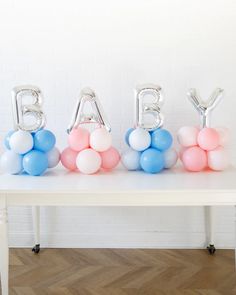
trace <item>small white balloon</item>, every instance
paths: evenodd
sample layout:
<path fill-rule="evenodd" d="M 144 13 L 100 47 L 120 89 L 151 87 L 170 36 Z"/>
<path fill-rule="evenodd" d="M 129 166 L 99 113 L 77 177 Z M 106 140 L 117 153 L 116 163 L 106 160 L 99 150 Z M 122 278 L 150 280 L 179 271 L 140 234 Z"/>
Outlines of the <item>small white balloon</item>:
<path fill-rule="evenodd" d="M 9 144 L 12 151 L 19 154 L 25 154 L 30 151 L 33 147 L 34 143 L 33 138 L 30 132 L 20 130 L 12 134 L 11 138 L 10 136 Z"/>
<path fill-rule="evenodd" d="M 142 128 L 137 128 L 130 133 L 129 137 L 129 141 L 130 147 L 137 151 L 143 151 L 148 148 L 151 144 L 151 138 L 150 133 L 146 130 Z"/>
<path fill-rule="evenodd" d="M 20 155 L 10 150 L 8 150 L 1 156 L 0 161 L 0 165 L 3 172 L 10 174 L 18 174 L 22 172 L 23 168 L 23 163 L 22 165 L 23 159 L 24 158 Z"/>
<path fill-rule="evenodd" d="M 121 161 L 123 165 L 124 165 L 127 170 L 141 170 L 140 160 L 141 154 L 141 152 L 136 151 L 132 149 L 129 149 L 123 153 L 121 157 Z"/>
<path fill-rule="evenodd" d="M 174 166 L 177 162 L 178 158 L 178 154 L 174 148 L 172 148 L 168 149 L 168 150 L 164 152 L 164 159 L 165 165 L 163 166 L 167 169 L 168 169 Z"/>
<path fill-rule="evenodd" d="M 112 143 L 112 138 L 111 133 L 107 131 L 104 127 L 96 129 L 91 133 L 90 138 L 90 146 L 95 150 L 99 152 L 103 152 L 107 150 L 111 147 Z"/>
<path fill-rule="evenodd" d="M 79 171 L 85 174 L 93 174 L 97 172 L 101 167 L 102 161 L 101 157 L 99 154 L 99 153 L 92 149 L 86 149 L 78 153 L 76 160 L 76 164 Z"/>
<path fill-rule="evenodd" d="M 228 153 L 222 146 L 218 147 L 214 150 L 210 151 L 208 151 L 208 166 L 213 170 L 218 171 L 222 171 L 226 169 L 229 166 L 230 162 Z"/>
<path fill-rule="evenodd" d="M 178 141 L 181 145 L 185 147 L 189 147 L 197 145 L 197 139 L 199 131 L 200 130 L 196 127 L 192 126 L 184 126 L 180 128 L 177 134 L 177 137 Z"/>
<path fill-rule="evenodd" d="M 60 154 L 59 150 L 55 147 L 46 154 L 48 159 L 48 168 L 53 168 L 57 166 L 60 160 Z"/>
<path fill-rule="evenodd" d="M 219 143 L 221 146 L 225 146 L 228 145 L 230 138 L 230 133 L 228 128 L 222 127 L 217 127 L 219 128 L 215 128 L 219 135 Z"/>

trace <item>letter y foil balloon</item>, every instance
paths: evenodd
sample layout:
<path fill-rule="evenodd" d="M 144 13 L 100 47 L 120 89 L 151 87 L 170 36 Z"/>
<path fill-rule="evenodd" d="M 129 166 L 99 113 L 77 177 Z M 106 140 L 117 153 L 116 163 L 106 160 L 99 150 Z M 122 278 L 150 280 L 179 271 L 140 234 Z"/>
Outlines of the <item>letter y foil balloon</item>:
<path fill-rule="evenodd" d="M 40 89 L 34 86 L 20 86 L 14 88 L 12 92 L 12 105 L 14 126 L 14 130 L 11 130 L 5 137 L 4 144 L 6 151 L 1 157 L 0 160 L 1 169 L 6 173 L 13 174 L 19 174 L 26 173 L 33 176 L 41 176 L 49 168 L 56 167 L 60 160 L 60 151 L 55 147 L 56 139 L 55 135 L 51 131 L 44 129 L 46 123 L 46 119 L 42 109 L 43 98 Z M 33 101 L 30 103 L 24 99 L 29 98 Z"/>
<path fill-rule="evenodd" d="M 191 89 L 188 94 L 189 99 L 199 113 L 201 121 L 201 127 L 187 126 L 182 127 L 178 132 L 178 140 L 182 148 L 180 152 L 180 158 L 186 170 L 194 172 L 202 171 L 208 168 L 212 170 L 219 171 L 225 170 L 229 165 L 229 158 L 227 150 L 226 152 L 226 147 L 229 141 L 229 130 L 223 127 L 217 128 L 210 128 L 210 114 L 222 98 L 223 90 L 219 88 L 217 88 L 209 99 L 204 102 L 197 93 L 196 89 Z"/>
<path fill-rule="evenodd" d="M 126 143 L 130 148 L 122 154 L 121 160 L 124 166 L 129 170 L 143 170 L 148 173 L 160 173 L 164 168 L 168 169 L 174 166 L 178 159 L 178 155 L 176 151 L 172 146 L 173 139 L 171 133 L 162 127 L 163 126 L 164 118 L 161 112 L 161 108 L 163 101 L 161 86 L 149 84 L 151 85 L 143 85 L 136 88 L 135 97 L 135 111 L 136 115 L 135 119 L 136 123 L 134 128 L 130 128 L 126 133 L 125 138 Z"/>
<path fill-rule="evenodd" d="M 112 142 L 111 129 L 106 119 L 101 105 L 93 90 L 86 88 L 82 90 L 70 125 L 67 130 L 68 134 L 68 147 L 62 152 L 61 161 L 64 167 L 71 171 L 79 171 L 84 174 L 93 174 L 97 172 L 101 169 L 109 171 L 115 168 L 118 164 L 120 160 L 119 152 L 112 146 Z M 85 126 L 90 123 L 95 124 L 96 128 L 90 132 Z M 86 108 L 86 107 L 90 106 L 91 112 L 90 114 Z"/>

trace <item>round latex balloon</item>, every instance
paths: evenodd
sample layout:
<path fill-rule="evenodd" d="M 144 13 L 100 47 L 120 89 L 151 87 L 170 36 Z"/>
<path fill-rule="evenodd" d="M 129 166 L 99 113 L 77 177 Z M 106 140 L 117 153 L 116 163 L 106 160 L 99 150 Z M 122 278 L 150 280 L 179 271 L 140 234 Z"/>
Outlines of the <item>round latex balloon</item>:
<path fill-rule="evenodd" d="M 75 151 L 68 147 L 69 148 L 64 149 L 62 153 L 61 154 L 61 162 L 64 167 L 71 171 L 77 170 L 76 161 L 76 157 L 77 159 L 78 152 Z"/>
<path fill-rule="evenodd" d="M 220 127 L 214 129 L 218 132 L 219 138 L 219 145 L 222 146 L 227 146 L 229 142 L 230 136 L 230 132 L 228 128 Z"/>
<path fill-rule="evenodd" d="M 112 147 L 107 150 L 103 152 L 100 153 L 100 154 L 102 161 L 101 168 L 106 169 L 104 170 L 109 170 L 115 168 L 118 164 L 120 160 L 120 156 L 118 151 L 113 147 Z"/>
<path fill-rule="evenodd" d="M 228 168 L 229 164 L 230 164 L 228 152 L 222 147 L 220 147 L 222 146 L 218 147 L 214 150 L 208 152 L 208 166 L 213 170 L 218 171 L 222 171 Z"/>
<path fill-rule="evenodd" d="M 79 153 L 76 160 L 76 164 L 79 171 L 85 174 L 93 174 L 97 172 L 101 167 L 102 161 L 101 157 L 98 152 L 90 148 L 91 149 L 86 149 L 80 152 Z"/>
<path fill-rule="evenodd" d="M 34 143 L 33 138 L 30 132 L 20 130 L 15 132 L 11 135 L 11 136 L 9 140 L 9 145 L 12 151 L 19 154 L 25 154 L 30 151 L 33 147 Z"/>
<path fill-rule="evenodd" d="M 151 139 L 151 147 L 155 148 L 161 151 L 164 151 L 170 148 L 172 144 L 173 140 L 172 136 L 169 131 L 166 130 L 161 128 L 159 128 L 152 132 Z"/>
<path fill-rule="evenodd" d="M 84 128 L 80 127 L 76 127 L 78 128 L 71 129 L 73 130 L 69 133 L 68 140 L 69 147 L 73 150 L 78 152 L 84 149 L 89 148 L 89 139 L 90 135 L 88 130 Z"/>
<path fill-rule="evenodd" d="M 164 152 L 164 159 L 165 165 L 164 163 L 164 168 L 168 169 L 174 166 L 176 163 L 178 159 L 178 154 L 174 148 L 172 148 L 168 149 L 168 150 Z"/>
<path fill-rule="evenodd" d="M 197 142 L 198 140 L 198 145 L 204 150 L 205 150 L 209 151 L 214 149 L 219 145 L 220 139 L 218 132 L 213 128 L 204 128 L 199 132 Z"/>
<path fill-rule="evenodd" d="M 57 165 L 60 161 L 60 154 L 59 150 L 55 147 L 53 149 L 49 151 L 46 155 L 47 155 L 48 163 L 48 168 L 53 168 L 57 166 Z"/>
<path fill-rule="evenodd" d="M 8 132 L 6 136 L 5 135 L 4 143 L 5 147 L 9 150 L 11 149 L 10 146 L 9 142 L 10 140 L 11 135 L 16 131 L 11 130 L 13 131 Z"/>
<path fill-rule="evenodd" d="M 206 152 L 199 147 L 197 146 L 188 148 L 183 152 L 182 157 L 182 161 L 184 165 L 185 168 L 190 171 L 196 172 L 204 170 L 207 166 L 207 156 Z"/>
<path fill-rule="evenodd" d="M 34 134 L 34 149 L 44 152 L 49 152 L 55 146 L 56 140 L 55 136 L 51 131 L 43 129 L 40 130 Z"/>
<path fill-rule="evenodd" d="M 48 162 L 47 155 L 43 152 L 37 150 L 33 150 L 23 156 L 23 167 L 24 171 L 30 175 L 35 176 L 39 176 L 43 174 L 46 170 L 48 167 Z"/>
<path fill-rule="evenodd" d="M 157 173 L 163 170 L 165 166 L 165 162 L 163 153 L 154 148 L 150 148 L 146 150 L 141 154 L 140 162 L 141 166 L 141 167 L 145 172 L 150 173 Z"/>
<path fill-rule="evenodd" d="M 181 127 L 178 132 L 177 135 L 178 142 L 184 147 L 188 147 L 195 146 L 197 145 L 197 141 L 199 130 L 197 127 L 191 126 L 183 126 L 185 127 Z"/>
<path fill-rule="evenodd" d="M 129 137 L 132 131 L 134 131 L 134 128 L 129 128 L 126 133 L 125 136 L 125 141 L 128 146 L 130 146 L 129 141 Z"/>
<path fill-rule="evenodd" d="M 22 172 L 23 168 L 22 163 L 22 159 L 23 159 L 22 155 L 17 154 L 14 152 L 10 150 L 8 150 L 1 156 L 0 161 L 0 166 L 3 171 L 4 172 L 10 174 L 18 174 Z"/>
<path fill-rule="evenodd" d="M 122 154 L 121 159 L 122 163 L 126 168 L 128 170 L 139 170 L 141 169 L 140 162 L 141 152 L 136 151 L 130 148 Z"/>
<path fill-rule="evenodd" d="M 137 151 L 143 151 L 149 147 L 151 143 L 151 137 L 148 131 L 144 129 L 140 128 L 137 128 L 130 133 L 129 137 L 129 141 L 130 147 Z"/>
<path fill-rule="evenodd" d="M 111 147 L 112 141 L 112 137 L 110 133 L 103 127 L 101 128 L 96 129 L 91 133 L 90 138 L 90 145 L 95 151 L 99 152 L 103 152 L 107 150 Z"/>

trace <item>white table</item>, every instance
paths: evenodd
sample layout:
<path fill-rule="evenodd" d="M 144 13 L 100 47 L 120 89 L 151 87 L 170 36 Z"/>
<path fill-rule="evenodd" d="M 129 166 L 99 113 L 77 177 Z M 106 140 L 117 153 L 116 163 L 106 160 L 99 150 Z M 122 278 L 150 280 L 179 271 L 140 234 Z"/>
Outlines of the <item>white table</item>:
<path fill-rule="evenodd" d="M 96 175 L 86 175 L 71 173 L 58 169 L 47 172 L 43 177 L 18 176 L 0 175 L 0 263 L 2 290 L 2 295 L 8 295 L 8 270 L 9 260 L 7 214 L 7 208 L 11 206 L 123 206 L 206 206 L 209 210 L 210 206 L 236 206 L 236 168 L 231 168 L 224 172 L 215 172 L 187 173 L 181 168 L 176 168 L 172 170 L 167 170 L 160 174 L 151 175 L 143 172 L 129 172 L 119 169 L 109 173 L 104 172 Z M 212 243 L 213 238 L 211 235 L 209 243 Z M 209 214 L 208 222 L 212 221 Z"/>

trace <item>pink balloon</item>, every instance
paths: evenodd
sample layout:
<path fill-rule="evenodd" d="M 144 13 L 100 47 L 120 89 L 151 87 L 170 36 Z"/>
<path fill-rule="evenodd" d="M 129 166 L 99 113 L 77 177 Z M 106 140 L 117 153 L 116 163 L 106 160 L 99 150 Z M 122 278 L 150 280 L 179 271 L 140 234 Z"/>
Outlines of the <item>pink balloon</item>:
<path fill-rule="evenodd" d="M 229 165 L 229 158 L 228 153 L 222 146 L 218 147 L 214 150 L 208 152 L 208 165 L 212 170 L 219 171 L 225 170 Z"/>
<path fill-rule="evenodd" d="M 207 167 L 207 155 L 205 151 L 200 148 L 196 146 L 195 147 L 191 147 L 186 149 L 183 153 L 182 157 L 182 161 L 184 165 L 185 168 L 190 171 L 197 172 L 201 171 Z"/>
<path fill-rule="evenodd" d="M 84 128 L 78 127 L 79 128 L 74 128 L 70 133 L 68 137 L 68 141 L 69 147 L 73 150 L 78 152 L 89 147 L 90 134 L 88 130 Z"/>
<path fill-rule="evenodd" d="M 120 155 L 118 151 L 113 147 L 112 147 L 105 151 L 100 153 L 101 159 L 102 157 L 102 162 L 101 167 L 104 169 L 109 170 L 115 168 L 118 164 L 120 160 Z"/>
<path fill-rule="evenodd" d="M 230 136 L 230 132 L 228 128 L 222 127 L 217 127 L 219 128 L 215 128 L 219 135 L 219 144 L 222 146 L 226 146 L 229 142 Z"/>
<path fill-rule="evenodd" d="M 78 152 L 77 152 L 73 150 L 68 147 L 69 148 L 64 149 L 64 150 L 61 154 L 61 162 L 64 167 L 71 171 L 77 170 L 76 161 L 76 157 L 77 159 Z"/>
<path fill-rule="evenodd" d="M 196 127 L 192 126 L 185 126 L 180 128 L 177 134 L 177 138 L 179 142 L 182 146 L 187 147 L 196 146 L 197 144 L 197 139 L 199 131 L 200 130 Z"/>
<path fill-rule="evenodd" d="M 85 174 L 93 174 L 97 172 L 98 172 L 101 167 L 101 162 L 102 162 L 100 154 L 96 151 L 90 148 L 88 149 L 86 149 L 78 153 L 78 155 L 76 161 L 77 169 L 78 167 L 79 171 Z"/>
<path fill-rule="evenodd" d="M 220 138 L 218 132 L 213 128 L 204 128 L 199 132 L 198 137 L 198 145 L 203 149 L 207 151 L 213 150 L 218 146 L 220 142 Z"/>

